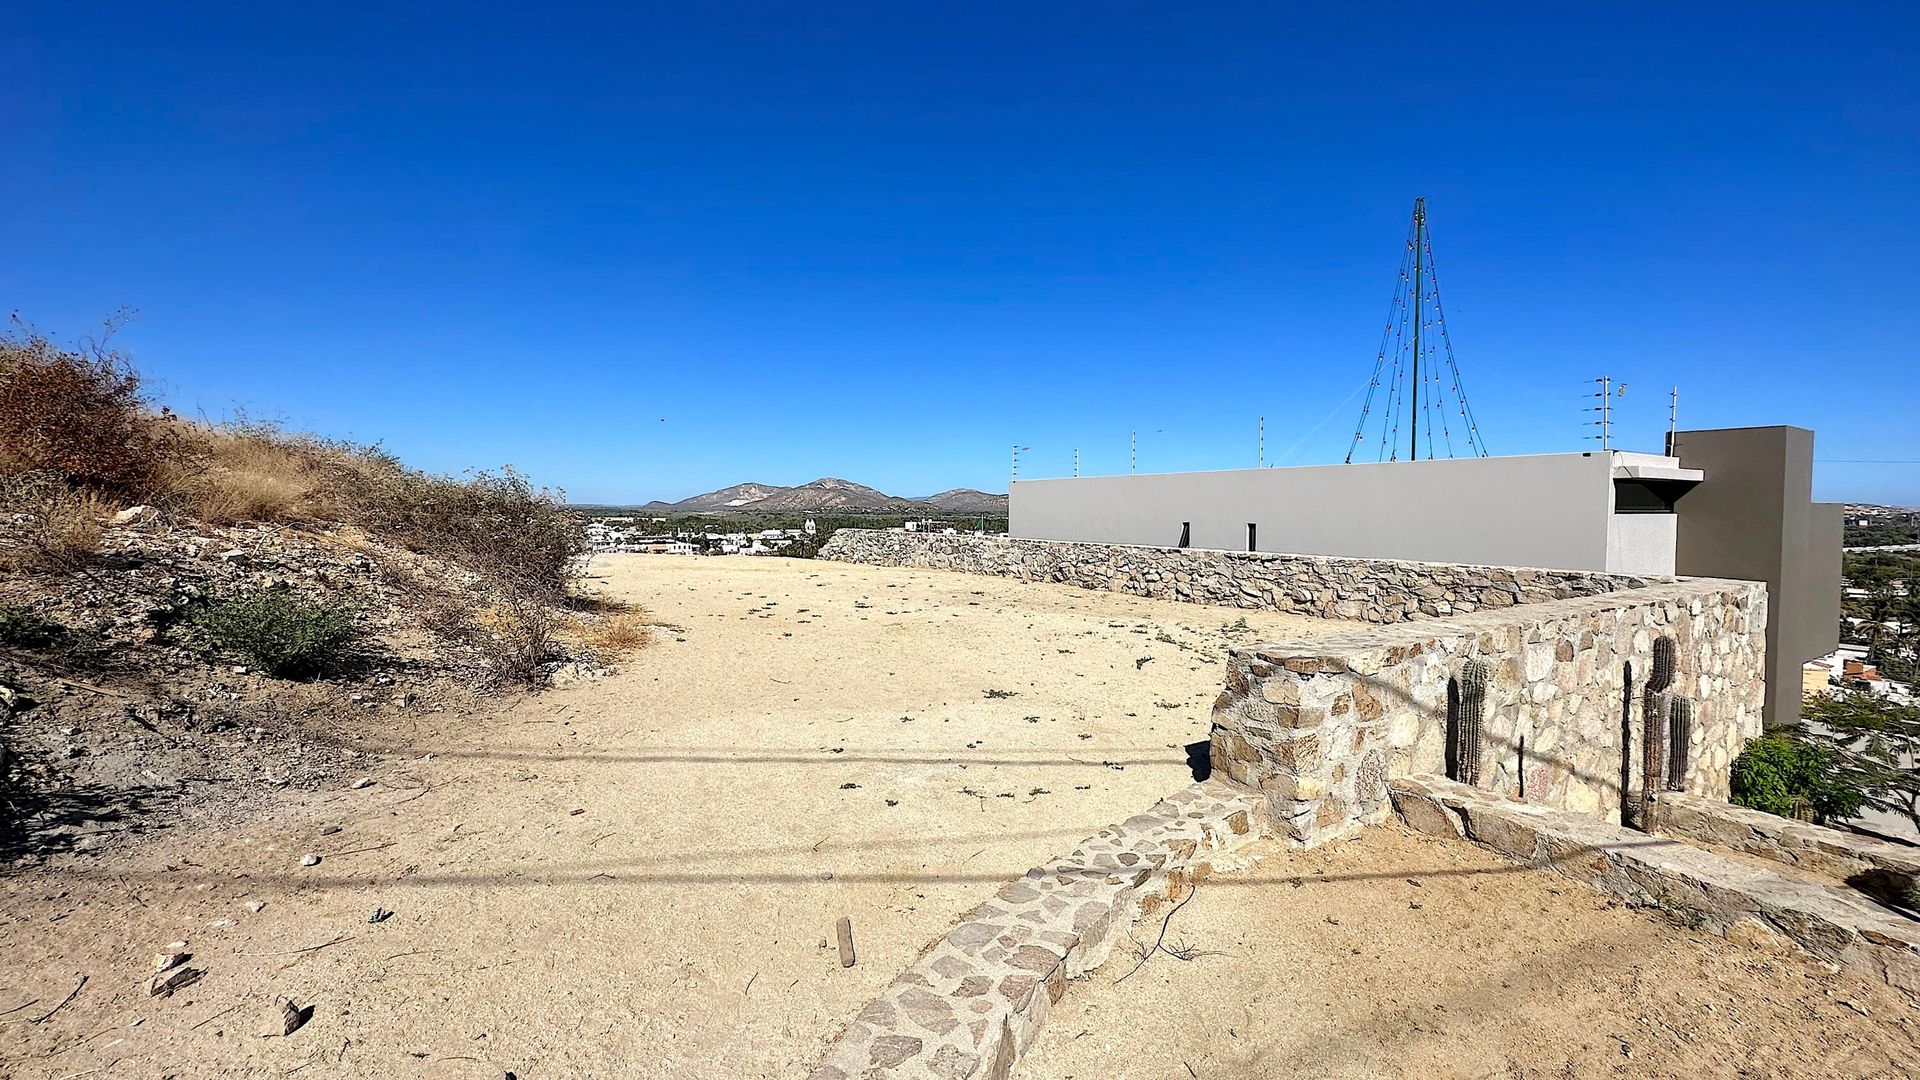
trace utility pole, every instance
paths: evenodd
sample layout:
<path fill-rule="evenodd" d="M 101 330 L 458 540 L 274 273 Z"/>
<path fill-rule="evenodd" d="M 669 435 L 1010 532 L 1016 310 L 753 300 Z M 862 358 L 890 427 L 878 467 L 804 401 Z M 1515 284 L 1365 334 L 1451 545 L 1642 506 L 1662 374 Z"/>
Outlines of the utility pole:
<path fill-rule="evenodd" d="M 1421 326 L 1423 314 L 1422 275 L 1424 256 L 1426 222 L 1425 218 L 1424 197 L 1417 197 L 1414 208 L 1413 299 L 1412 366 L 1412 392 L 1410 460 L 1417 460 L 1417 450 L 1419 426 L 1420 391 Z"/>

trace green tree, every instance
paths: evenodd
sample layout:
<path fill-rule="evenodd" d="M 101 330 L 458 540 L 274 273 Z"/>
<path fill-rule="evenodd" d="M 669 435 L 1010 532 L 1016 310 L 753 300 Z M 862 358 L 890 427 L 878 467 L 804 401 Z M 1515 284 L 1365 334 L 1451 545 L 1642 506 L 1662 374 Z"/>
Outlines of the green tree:
<path fill-rule="evenodd" d="M 1835 783 L 1860 792 L 1865 806 L 1904 816 L 1920 829 L 1920 726 L 1920 707 L 1904 705 L 1868 694 L 1854 693 L 1810 699 L 1804 710 L 1799 736 L 1830 751 L 1831 757 L 1822 768 Z"/>

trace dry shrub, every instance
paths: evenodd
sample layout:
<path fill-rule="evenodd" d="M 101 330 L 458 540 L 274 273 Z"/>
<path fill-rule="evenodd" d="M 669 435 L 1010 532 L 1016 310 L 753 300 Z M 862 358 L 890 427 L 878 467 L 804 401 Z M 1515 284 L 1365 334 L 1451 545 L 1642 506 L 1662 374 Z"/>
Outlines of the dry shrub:
<path fill-rule="evenodd" d="M 489 674 L 497 682 L 537 687 L 546 684 L 550 664 L 572 659 L 559 640 L 562 621 L 556 609 L 548 604 L 523 596 L 509 596 L 474 613 L 472 620 L 476 633 L 472 638 L 480 649 Z"/>
<path fill-rule="evenodd" d="M 566 507 L 561 492 L 534 487 L 527 478 L 508 467 L 499 474 L 479 472 L 462 481 L 407 470 L 389 456 L 370 448 L 329 463 L 328 490 L 343 507 L 343 516 L 373 531 L 388 534 L 414 550 L 466 567 L 512 592 L 557 603 L 579 576 L 577 557 L 586 551 L 584 523 Z"/>
<path fill-rule="evenodd" d="M 576 618 L 569 635 L 598 656 L 615 656 L 639 650 L 652 644 L 652 629 L 642 615 L 624 612 L 595 619 Z"/>
<path fill-rule="evenodd" d="M 159 463 L 169 452 L 164 426 L 155 425 L 140 391 L 140 379 L 124 356 L 99 342 L 73 349 L 62 348 L 26 328 L 16 316 L 11 330 L 0 338 L 0 474 L 49 473 L 75 485 L 136 499 L 152 490 Z"/>
<path fill-rule="evenodd" d="M 104 533 L 104 518 L 115 511 L 114 505 L 93 492 L 76 489 L 49 472 L 35 472 L 0 479 L 0 567 L 23 572 L 69 572 L 82 568 L 99 555 Z"/>
<path fill-rule="evenodd" d="M 49 476 L 75 491 L 155 504 L 214 523 L 326 521 L 351 524 L 472 571 L 497 587 L 529 601 L 560 602 L 578 576 L 577 557 L 586 552 L 584 523 L 565 507 L 563 493 L 534 486 L 512 468 L 455 479 L 413 471 L 382 449 L 287 432 L 244 420 L 220 426 L 184 422 L 163 411 L 150 411 L 141 395 L 139 377 L 123 355 L 96 342 L 63 349 L 16 321 L 14 330 L 0 338 L 0 477 Z M 51 496 L 33 506 L 34 551 L 83 553 L 91 531 L 97 545 L 98 515 L 85 512 L 87 495 L 65 502 Z"/>

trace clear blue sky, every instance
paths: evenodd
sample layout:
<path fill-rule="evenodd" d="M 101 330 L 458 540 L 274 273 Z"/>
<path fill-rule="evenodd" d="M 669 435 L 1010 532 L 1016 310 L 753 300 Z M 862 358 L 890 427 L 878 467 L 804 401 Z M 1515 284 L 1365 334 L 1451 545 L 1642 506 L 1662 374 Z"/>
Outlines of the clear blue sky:
<path fill-rule="evenodd" d="M 1078 445 L 1086 472 L 1125 471 L 1128 429 L 1139 428 L 1142 471 L 1253 465 L 1256 415 L 1267 416 L 1269 454 L 1290 463 L 1338 461 L 1351 435 L 1414 195 L 1427 196 L 1452 333 L 1485 438 L 1496 454 L 1580 449 L 1586 381 L 1604 372 L 1629 382 L 1618 425 L 1627 448 L 1658 449 L 1669 385 L 1679 384 L 1684 427 L 1790 423 L 1816 428 L 1820 459 L 1919 459 L 1920 18 L 1914 5 L 1135 5 L 1076 5 L 747 4 L 499 5 L 15 5 L 0 28 L 0 303 L 57 337 L 77 338 L 122 304 L 141 312 L 122 337 L 164 400 L 183 411 L 249 414 L 370 441 L 437 472 L 511 463 L 588 501 L 672 498 L 742 480 L 792 484 L 830 473 L 911 495 L 959 485 L 1005 490 L 1010 443 L 1031 444 L 1022 475 L 1064 474 Z M 1920 466 L 1822 462 L 1819 496 L 1920 504 Z"/>

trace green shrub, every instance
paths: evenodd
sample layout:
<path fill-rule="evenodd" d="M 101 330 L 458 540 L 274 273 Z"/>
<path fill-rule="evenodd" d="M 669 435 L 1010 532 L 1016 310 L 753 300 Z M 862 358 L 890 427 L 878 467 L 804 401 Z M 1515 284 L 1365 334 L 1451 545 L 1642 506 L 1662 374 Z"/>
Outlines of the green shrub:
<path fill-rule="evenodd" d="M 353 661 L 361 635 L 352 609 L 330 602 L 311 600 L 285 589 L 269 589 L 210 604 L 195 613 L 193 622 L 219 650 L 248 657 L 271 674 L 285 678 L 308 679 L 340 671 Z"/>
<path fill-rule="evenodd" d="M 1865 795 L 1841 773 L 1839 755 L 1831 748 L 1790 732 L 1773 732 L 1751 741 L 1733 763 L 1731 771 L 1731 802 L 1780 816 L 1825 823 L 1855 816 L 1865 801 Z"/>
<path fill-rule="evenodd" d="M 69 635 L 66 628 L 37 614 L 30 609 L 19 606 L 0 607 L 0 645 L 32 649 L 47 649 L 64 643 Z"/>

